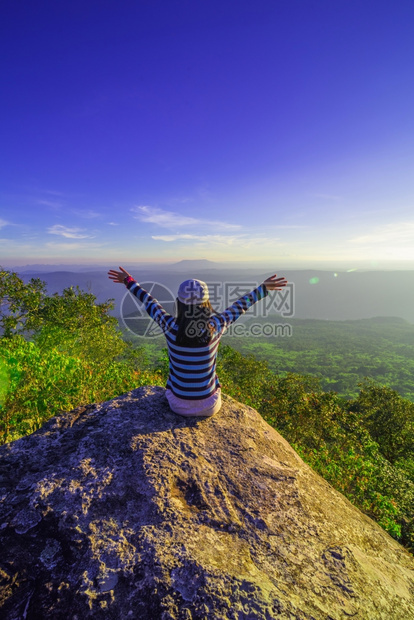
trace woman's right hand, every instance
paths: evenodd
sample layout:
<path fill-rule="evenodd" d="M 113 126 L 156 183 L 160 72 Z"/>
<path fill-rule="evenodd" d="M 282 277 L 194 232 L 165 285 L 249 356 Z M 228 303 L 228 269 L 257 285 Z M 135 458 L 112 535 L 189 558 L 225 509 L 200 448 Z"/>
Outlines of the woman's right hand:
<path fill-rule="evenodd" d="M 278 279 L 276 274 L 266 279 L 263 283 L 269 291 L 274 290 L 279 290 L 286 286 L 288 282 L 287 281 L 284 277 L 279 277 Z"/>
<path fill-rule="evenodd" d="M 130 277 L 132 277 L 128 272 L 121 267 L 118 268 L 122 271 L 110 270 L 108 272 L 108 276 L 113 282 L 118 283 L 124 283 L 125 278 Z"/>

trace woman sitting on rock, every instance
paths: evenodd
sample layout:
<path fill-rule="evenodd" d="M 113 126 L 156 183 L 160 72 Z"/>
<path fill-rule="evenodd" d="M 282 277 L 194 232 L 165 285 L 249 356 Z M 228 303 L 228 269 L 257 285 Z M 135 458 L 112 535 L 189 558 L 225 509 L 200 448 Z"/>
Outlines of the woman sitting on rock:
<path fill-rule="evenodd" d="M 220 338 L 228 327 L 258 301 L 266 297 L 269 290 L 279 290 L 288 284 L 284 277 L 278 278 L 274 275 L 265 280 L 260 286 L 242 297 L 223 312 L 217 314 L 210 304 L 208 288 L 205 282 L 194 279 L 187 280 L 180 285 L 177 297 L 177 316 L 173 317 L 146 291 L 141 287 L 127 271 L 120 267 L 120 271 L 110 270 L 107 276 L 116 283 L 124 283 L 130 292 L 144 303 L 146 311 L 152 319 L 156 321 L 166 336 L 169 360 L 169 374 L 166 387 L 166 394 L 170 407 L 175 413 L 186 416 L 210 416 L 219 411 L 221 404 L 221 388 L 216 372 L 216 359 Z"/>

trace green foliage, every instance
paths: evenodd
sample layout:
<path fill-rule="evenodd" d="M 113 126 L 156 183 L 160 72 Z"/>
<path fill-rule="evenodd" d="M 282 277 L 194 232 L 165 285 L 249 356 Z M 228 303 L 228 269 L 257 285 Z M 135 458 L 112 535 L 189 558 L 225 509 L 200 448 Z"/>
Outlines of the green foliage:
<path fill-rule="evenodd" d="M 92 342 L 102 337 L 112 337 L 108 350 L 113 346 L 113 339 L 116 335 L 122 343 L 121 334 L 117 332 L 118 321 L 107 313 L 114 308 L 112 300 L 97 305 L 95 295 L 81 291 L 78 287 L 70 287 L 63 290 L 62 295 L 56 294 L 44 298 L 37 311 L 34 327 L 37 343 L 49 347 L 61 345 L 62 330 L 68 335 L 72 336 L 70 346 L 77 348 L 86 357 L 91 352 L 92 356 L 96 355 L 96 348 Z"/>
<path fill-rule="evenodd" d="M 9 338 L 17 334 L 26 334 L 44 351 L 54 348 L 69 355 L 96 361 L 102 361 L 120 354 L 126 346 L 119 329 L 117 319 L 109 315 L 109 311 L 113 309 L 113 299 L 97 305 L 94 295 L 73 287 L 65 288 L 61 294 L 56 293 L 49 296 L 45 293 L 45 283 L 34 279 L 25 285 L 16 273 L 2 270 L 0 274 L 0 299 L 1 303 L 0 324 L 3 328 L 3 337 Z"/>
<path fill-rule="evenodd" d="M 0 408 L 3 404 L 9 389 L 9 374 L 8 367 L 4 361 L 0 356 Z"/>
<path fill-rule="evenodd" d="M 244 356 L 229 346 L 221 344 L 219 350 L 217 361 L 217 372 L 225 392 L 229 394 L 239 401 L 252 406 L 260 402 L 263 396 L 263 389 L 266 379 L 270 379 L 272 375 L 265 362 L 260 362 L 251 355 Z"/>
<path fill-rule="evenodd" d="M 18 276 L 15 272 L 7 271 L 0 267 L 0 327 L 5 337 L 9 337 L 15 333 L 27 332 L 31 330 L 36 320 L 38 310 L 45 296 L 46 284 L 38 279 L 31 279 L 29 283 L 25 284 Z"/>
<path fill-rule="evenodd" d="M 158 385 L 162 384 L 162 377 L 157 372 L 133 370 L 128 364 L 111 359 L 105 362 L 93 361 L 72 356 L 53 348 L 49 350 L 41 349 L 34 343 L 27 341 L 20 335 L 9 339 L 2 339 L 0 358 L 9 375 L 9 390 L 0 409 L 0 443 L 11 441 L 37 430 L 49 418 L 59 413 L 88 403 L 105 401 L 125 392 L 148 383 Z"/>
<path fill-rule="evenodd" d="M 401 398 L 395 390 L 375 384 L 372 380 L 367 380 L 360 385 L 361 390 L 352 407 L 359 414 L 374 440 L 379 444 L 382 453 L 389 462 L 394 463 L 398 460 L 407 458 L 414 453 L 414 403 Z"/>

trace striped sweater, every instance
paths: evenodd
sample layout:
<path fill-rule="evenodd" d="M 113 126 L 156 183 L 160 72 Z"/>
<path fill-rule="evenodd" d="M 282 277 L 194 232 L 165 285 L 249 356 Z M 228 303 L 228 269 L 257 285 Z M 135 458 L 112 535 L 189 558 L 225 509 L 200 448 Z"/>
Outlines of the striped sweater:
<path fill-rule="evenodd" d="M 166 387 L 172 391 L 177 397 L 188 400 L 197 400 L 207 398 L 213 394 L 220 385 L 216 372 L 216 360 L 219 342 L 226 329 L 258 301 L 266 297 L 268 293 L 266 286 L 262 285 L 242 297 L 220 314 L 212 315 L 210 319 L 215 328 L 212 339 L 208 345 L 200 347 L 183 347 L 176 344 L 178 326 L 174 317 L 166 312 L 159 302 L 130 277 L 126 282 L 127 289 L 144 304 L 146 312 L 160 327 L 164 333 L 167 342 L 169 361 L 169 374 Z"/>

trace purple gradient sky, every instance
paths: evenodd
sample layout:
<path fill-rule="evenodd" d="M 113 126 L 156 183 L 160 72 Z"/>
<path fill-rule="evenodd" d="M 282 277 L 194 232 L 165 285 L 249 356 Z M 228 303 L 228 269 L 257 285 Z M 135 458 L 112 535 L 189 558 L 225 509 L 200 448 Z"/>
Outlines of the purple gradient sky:
<path fill-rule="evenodd" d="M 0 57 L 3 91 L 1 99 L 0 224 L 0 264 L 148 261 L 173 261 L 189 258 L 267 262 L 279 267 L 321 265 L 414 268 L 414 37 L 414 5 L 412 0 L 257 0 L 174 0 L 21 2 L 3 0 L 0 9 Z"/>

